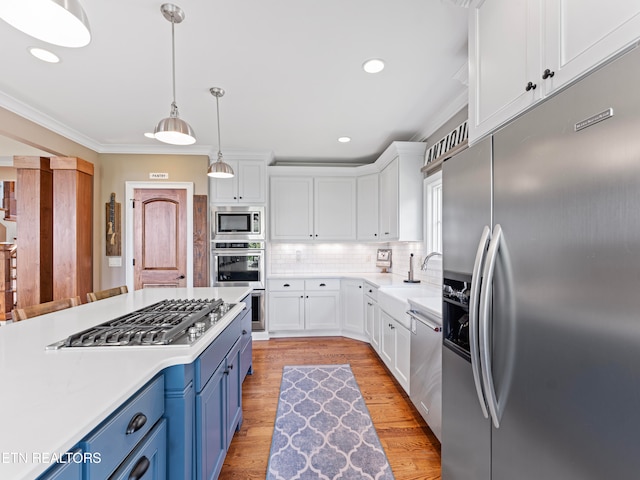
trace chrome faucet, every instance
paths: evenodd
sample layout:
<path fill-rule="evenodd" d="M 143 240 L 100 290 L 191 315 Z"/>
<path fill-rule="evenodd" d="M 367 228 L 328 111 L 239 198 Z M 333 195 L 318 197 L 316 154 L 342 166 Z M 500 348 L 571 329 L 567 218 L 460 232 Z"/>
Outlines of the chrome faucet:
<path fill-rule="evenodd" d="M 425 256 L 425 257 L 422 263 L 421 268 L 422 271 L 426 271 L 428 266 L 428 262 L 432 257 L 437 256 L 442 256 L 442 254 L 434 251 Z"/>

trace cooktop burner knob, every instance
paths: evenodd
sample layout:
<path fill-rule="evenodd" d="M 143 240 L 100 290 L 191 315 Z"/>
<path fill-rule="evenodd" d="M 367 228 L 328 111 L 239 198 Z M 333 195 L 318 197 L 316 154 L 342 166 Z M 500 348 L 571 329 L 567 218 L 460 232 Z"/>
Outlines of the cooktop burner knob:
<path fill-rule="evenodd" d="M 188 329 L 188 334 L 191 339 L 194 339 L 199 333 L 198 329 L 194 326 L 193 326 Z"/>
<path fill-rule="evenodd" d="M 199 322 L 195 322 L 194 326 L 197 330 L 197 331 L 201 333 L 205 331 L 206 325 L 204 321 L 197 321 Z"/>

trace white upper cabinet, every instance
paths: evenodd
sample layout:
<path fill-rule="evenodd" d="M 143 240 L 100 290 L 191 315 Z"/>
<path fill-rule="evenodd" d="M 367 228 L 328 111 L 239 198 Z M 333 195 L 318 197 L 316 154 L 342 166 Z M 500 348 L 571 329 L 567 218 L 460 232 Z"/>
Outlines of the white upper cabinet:
<path fill-rule="evenodd" d="M 328 240 L 334 241 L 356 240 L 356 179 L 351 177 L 315 177 L 314 182 L 314 239 L 323 241 Z"/>
<path fill-rule="evenodd" d="M 276 241 L 285 240 L 313 240 L 313 177 L 270 177 L 270 201 L 269 210 L 271 239 Z"/>
<path fill-rule="evenodd" d="M 426 144 L 417 142 L 394 142 L 381 156 L 385 165 L 380 173 L 379 180 L 379 236 L 381 241 L 423 241 L 423 176 L 420 170 L 424 163 L 424 155 Z M 389 162 L 385 160 L 389 157 L 393 159 Z"/>
<path fill-rule="evenodd" d="M 356 179 L 352 177 L 307 177 L 271 176 L 270 181 L 270 197 L 271 239 L 275 241 L 298 241 L 307 240 L 330 241 L 356 240 Z"/>
<path fill-rule="evenodd" d="M 476 2 L 469 15 L 469 57 L 470 61 L 469 114 L 469 142 L 474 143 L 557 90 L 567 85 L 604 61 L 625 49 L 640 37 L 640 1 L 612 0 L 604 2 L 600 0 L 485 0 Z"/>
<path fill-rule="evenodd" d="M 227 179 L 210 179 L 211 201 L 214 204 L 245 204 L 249 205 L 260 204 L 264 204 L 266 199 L 266 165 L 264 161 L 260 160 L 224 160 L 231 166 L 235 173 L 234 177 Z"/>
<path fill-rule="evenodd" d="M 357 177 L 357 239 L 364 241 L 377 241 L 380 239 L 379 234 L 379 214 L 378 210 L 379 202 L 379 175 L 377 173 Z"/>
<path fill-rule="evenodd" d="M 548 68 L 554 75 L 546 79 L 551 90 L 560 88 L 598 64 L 629 46 L 640 38 L 640 2 L 627 0 L 545 0 L 544 17 L 545 46 L 543 71 Z"/>

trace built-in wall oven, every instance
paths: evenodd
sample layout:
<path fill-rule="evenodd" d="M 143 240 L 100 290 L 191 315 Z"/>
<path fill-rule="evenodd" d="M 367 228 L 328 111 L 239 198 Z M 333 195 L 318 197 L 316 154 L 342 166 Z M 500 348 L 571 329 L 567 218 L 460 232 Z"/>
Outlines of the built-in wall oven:
<path fill-rule="evenodd" d="M 261 241 L 214 241 L 212 243 L 212 286 L 248 286 L 253 288 L 252 297 L 252 331 L 264 331 L 265 325 L 265 243 Z"/>

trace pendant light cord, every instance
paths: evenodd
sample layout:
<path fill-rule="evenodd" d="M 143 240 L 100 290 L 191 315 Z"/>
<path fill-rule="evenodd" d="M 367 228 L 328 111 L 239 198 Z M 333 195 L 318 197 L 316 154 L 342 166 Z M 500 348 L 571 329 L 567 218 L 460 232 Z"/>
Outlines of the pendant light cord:
<path fill-rule="evenodd" d="M 177 109 L 176 100 L 176 90 L 175 83 L 176 85 L 175 76 L 175 31 L 174 33 L 175 22 L 172 14 L 171 19 L 172 41 L 172 79 L 173 91 L 172 89 L 173 97 L 173 108 Z"/>
<path fill-rule="evenodd" d="M 218 143 L 219 148 L 218 151 L 218 160 L 219 162 L 222 156 L 221 150 L 220 133 L 220 127 L 219 106 L 219 96 L 216 96 L 216 103 L 217 119 L 217 123 Z"/>

